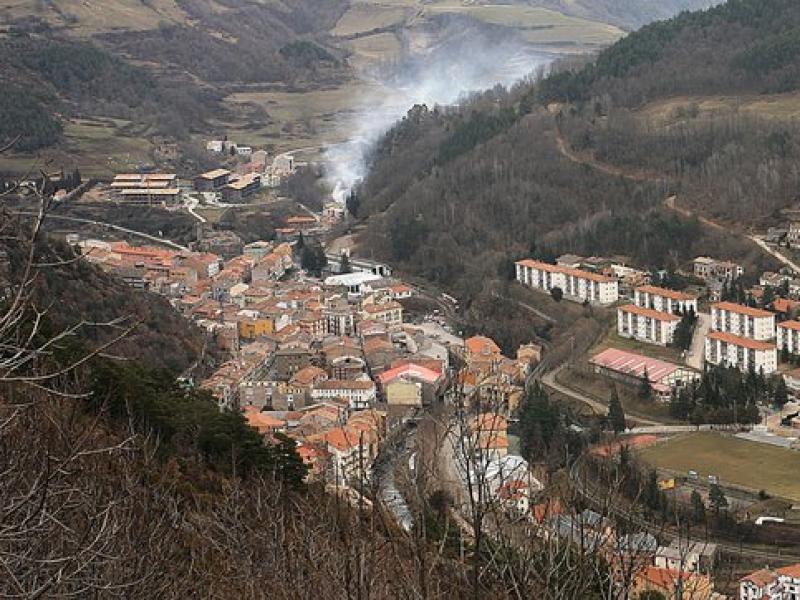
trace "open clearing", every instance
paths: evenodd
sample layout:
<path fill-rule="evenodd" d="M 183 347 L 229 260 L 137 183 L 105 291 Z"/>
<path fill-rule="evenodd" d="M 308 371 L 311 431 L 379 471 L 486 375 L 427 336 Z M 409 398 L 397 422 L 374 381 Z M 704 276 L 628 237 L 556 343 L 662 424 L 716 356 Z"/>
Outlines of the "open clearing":
<path fill-rule="evenodd" d="M 648 104 L 643 107 L 637 112 L 638 116 L 657 126 L 669 127 L 695 119 L 722 117 L 740 114 L 784 120 L 800 119 L 800 93 L 794 92 L 785 94 L 762 95 L 726 96 L 681 96 Z"/>
<path fill-rule="evenodd" d="M 744 440 L 714 432 L 700 432 L 679 435 L 639 451 L 644 460 L 654 466 L 682 473 L 695 469 L 703 480 L 710 474 L 718 476 L 722 484 L 729 483 L 757 491 L 762 489 L 772 494 L 800 502 L 800 452 Z"/>
<path fill-rule="evenodd" d="M 26 173 L 33 167 L 49 170 L 62 168 L 71 169 L 78 167 L 85 176 L 106 178 L 114 173 L 135 171 L 140 165 L 151 162 L 152 143 L 130 131 L 130 122 L 116 119 L 100 118 L 87 118 L 67 121 L 64 125 L 64 141 L 56 146 L 39 151 L 36 155 L 30 154 L 13 154 L 0 156 L 0 170 L 12 173 Z"/>

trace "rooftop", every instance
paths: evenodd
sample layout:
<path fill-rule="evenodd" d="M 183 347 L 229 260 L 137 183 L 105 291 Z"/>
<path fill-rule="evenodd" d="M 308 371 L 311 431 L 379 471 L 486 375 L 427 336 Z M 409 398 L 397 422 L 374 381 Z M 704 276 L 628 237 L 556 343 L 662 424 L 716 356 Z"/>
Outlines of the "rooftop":
<path fill-rule="evenodd" d="M 516 263 L 527 267 L 539 270 L 546 271 L 553 273 L 560 273 L 601 283 L 608 283 L 617 281 L 615 278 L 579 269 L 564 267 L 530 259 L 524 259 Z"/>
<path fill-rule="evenodd" d="M 591 364 L 641 378 L 646 373 L 651 383 L 657 383 L 671 375 L 681 367 L 675 364 L 614 348 L 608 348 L 590 359 Z"/>
<path fill-rule="evenodd" d="M 763 351 L 776 349 L 776 345 L 768 342 L 759 341 L 725 332 L 713 331 L 707 335 L 707 339 L 719 340 L 719 341 L 749 349 Z"/>
<path fill-rule="evenodd" d="M 199 175 L 200 178 L 213 180 L 225 176 L 231 176 L 231 171 L 224 169 L 217 169 L 207 172 L 203 173 Z"/>
<path fill-rule="evenodd" d="M 636 288 L 636 291 L 642 293 L 647 293 L 677 300 L 696 300 L 697 296 L 671 289 L 648 285 Z"/>
<path fill-rule="evenodd" d="M 642 316 L 661 321 L 678 321 L 682 318 L 677 315 L 669 313 L 657 311 L 652 309 L 637 306 L 632 304 L 630 304 L 619 307 L 620 311 Z"/>
<path fill-rule="evenodd" d="M 748 316 L 759 318 L 774 317 L 773 313 L 766 310 L 751 307 L 730 302 L 722 302 L 712 305 L 712 309 L 717 308 L 715 309 L 742 314 Z"/>

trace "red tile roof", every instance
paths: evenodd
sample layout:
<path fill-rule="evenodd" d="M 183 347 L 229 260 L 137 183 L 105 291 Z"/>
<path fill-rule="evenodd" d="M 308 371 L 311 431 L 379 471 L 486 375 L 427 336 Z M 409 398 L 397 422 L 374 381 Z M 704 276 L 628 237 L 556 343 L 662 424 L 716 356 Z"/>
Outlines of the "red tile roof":
<path fill-rule="evenodd" d="M 678 321 L 682 318 L 677 315 L 637 306 L 632 304 L 620 306 L 618 310 L 642 316 L 661 321 Z"/>
<path fill-rule="evenodd" d="M 696 296 L 675 290 L 655 286 L 647 285 L 636 288 L 636 291 L 660 296 L 677 300 L 696 300 L 698 296 Z"/>
<path fill-rule="evenodd" d="M 421 380 L 429 384 L 435 384 L 441 376 L 441 373 L 415 364 L 409 363 L 393 368 L 382 373 L 378 376 L 379 382 L 384 385 L 398 378 L 407 377 Z"/>
<path fill-rule="evenodd" d="M 710 339 L 718 340 L 727 343 L 754 350 L 760 350 L 764 351 L 769 350 L 776 349 L 776 345 L 768 342 L 759 341 L 725 332 L 713 331 L 706 336 Z"/>
<path fill-rule="evenodd" d="M 758 318 L 761 317 L 774 317 L 773 313 L 765 310 L 729 302 L 721 302 L 713 305 L 711 309 L 716 308 L 720 310 L 737 313 Z"/>
<path fill-rule="evenodd" d="M 483 336 L 475 336 L 466 340 L 465 344 L 470 355 L 500 355 L 501 351 L 498 345 L 490 338 Z"/>
<path fill-rule="evenodd" d="M 530 268 L 553 273 L 559 273 L 593 281 L 600 283 L 604 283 L 617 281 L 615 278 L 587 271 L 554 265 L 530 259 L 525 259 L 516 263 Z"/>
<path fill-rule="evenodd" d="M 800 331 L 800 321 L 794 320 L 785 321 L 778 324 L 778 327 Z"/>

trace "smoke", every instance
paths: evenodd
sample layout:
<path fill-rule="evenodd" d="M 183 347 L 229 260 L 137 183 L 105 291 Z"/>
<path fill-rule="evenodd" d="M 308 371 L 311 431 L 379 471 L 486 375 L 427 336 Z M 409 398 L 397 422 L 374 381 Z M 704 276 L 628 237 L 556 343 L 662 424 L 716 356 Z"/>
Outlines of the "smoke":
<path fill-rule="evenodd" d="M 359 104 L 366 107 L 347 120 L 345 142 L 326 148 L 326 176 L 336 201 L 344 202 L 351 189 L 367 175 L 369 150 L 414 104 L 424 104 L 428 106 L 456 104 L 471 92 L 483 90 L 499 85 L 509 86 L 552 61 L 551 57 L 515 41 L 498 41 L 497 36 L 474 35 L 475 30 L 462 29 L 461 34 L 434 49 L 407 56 L 402 64 L 381 75 L 365 76 L 374 91 L 361 98 Z"/>

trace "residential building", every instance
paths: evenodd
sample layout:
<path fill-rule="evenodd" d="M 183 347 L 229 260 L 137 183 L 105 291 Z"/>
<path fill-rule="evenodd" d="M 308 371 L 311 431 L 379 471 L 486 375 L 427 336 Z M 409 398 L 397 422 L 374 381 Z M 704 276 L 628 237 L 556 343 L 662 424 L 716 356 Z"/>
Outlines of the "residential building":
<path fill-rule="evenodd" d="M 723 332 L 760 341 L 771 340 L 775 338 L 775 315 L 769 311 L 728 302 L 721 302 L 711 306 L 711 331 Z"/>
<path fill-rule="evenodd" d="M 614 348 L 609 348 L 597 354 L 588 361 L 594 372 L 631 385 L 638 385 L 646 375 L 654 393 L 659 400 L 668 401 L 674 389 L 679 389 L 700 378 L 700 374 L 695 370 L 679 365 Z"/>
<path fill-rule="evenodd" d="M 339 398 L 347 401 L 353 410 L 363 410 L 368 408 L 376 399 L 376 385 L 370 380 L 327 380 L 316 383 L 311 392 L 311 396 L 313 400 L 318 401 Z"/>
<path fill-rule="evenodd" d="M 261 178 L 259 174 L 251 173 L 242 176 L 238 179 L 229 183 L 221 188 L 222 201 L 231 203 L 240 202 L 250 197 L 261 189 Z"/>
<path fill-rule="evenodd" d="M 194 180 L 194 186 L 197 191 L 204 192 L 211 192 L 216 191 L 228 184 L 231 176 L 231 171 L 224 169 L 217 169 L 199 175 Z"/>
<path fill-rule="evenodd" d="M 322 316 L 325 323 L 325 332 L 330 335 L 339 336 L 352 336 L 355 332 L 355 313 L 353 308 L 344 298 L 338 297 L 333 297 L 327 301 L 322 310 Z"/>
<path fill-rule="evenodd" d="M 437 371 L 412 363 L 406 363 L 383 372 L 378 377 L 378 381 L 382 389 L 383 396 L 388 405 L 419 406 L 431 403 L 437 396 L 444 378 L 441 371 Z"/>
<path fill-rule="evenodd" d="M 516 279 L 525 286 L 551 293 L 554 288 L 558 288 L 563 292 L 564 298 L 579 302 L 586 301 L 593 304 L 607 305 L 616 302 L 619 298 L 619 284 L 616 278 L 577 269 L 544 263 L 539 261 L 529 259 L 516 262 Z"/>
<path fill-rule="evenodd" d="M 676 538 L 667 546 L 662 546 L 657 549 L 654 559 L 655 566 L 662 568 L 695 573 L 712 574 L 718 558 L 718 547 L 715 543 L 694 541 Z"/>
<path fill-rule="evenodd" d="M 683 314 L 690 311 L 697 313 L 698 309 L 698 298 L 694 295 L 674 290 L 649 285 L 636 288 L 634 292 L 634 304 L 637 306 L 651 309 L 656 311 L 673 314 Z"/>
<path fill-rule="evenodd" d="M 705 359 L 707 363 L 715 365 L 725 365 L 743 370 L 753 369 L 766 375 L 773 373 L 777 370 L 777 348 L 774 343 L 766 342 L 719 331 L 712 331 L 706 336 L 705 345 Z"/>
<path fill-rule="evenodd" d="M 634 577 L 631 592 L 631 598 L 638 598 L 647 592 L 657 592 L 666 598 L 674 598 L 679 597 L 683 600 L 712 600 L 714 596 L 713 582 L 708 576 L 695 573 L 689 573 L 671 569 L 667 569 L 654 566 L 648 566 L 639 571 Z"/>
<path fill-rule="evenodd" d="M 469 424 L 471 436 L 471 446 L 476 453 L 475 458 L 484 461 L 491 461 L 500 460 L 508 455 L 508 439 L 507 434 L 508 422 L 505 417 L 497 413 L 490 412 L 477 415 Z"/>
<path fill-rule="evenodd" d="M 789 224 L 787 236 L 786 238 L 788 243 L 792 246 L 800 245 L 800 221 L 793 220 Z"/>
<path fill-rule="evenodd" d="M 790 354 L 800 354 L 800 321 L 792 320 L 779 323 L 777 327 L 777 346 L 780 351 L 786 351 Z"/>
<path fill-rule="evenodd" d="M 669 312 L 662 312 L 636 305 L 628 304 L 617 309 L 617 331 L 620 336 L 630 338 L 649 343 L 665 346 L 673 342 L 675 329 L 682 318 Z"/>
<path fill-rule="evenodd" d="M 727 261 L 721 261 L 708 257 L 698 257 L 693 262 L 693 271 L 695 276 L 705 280 L 715 279 L 720 280 L 732 280 L 737 279 L 743 275 L 744 269 L 739 265 L 735 263 Z"/>
<path fill-rule="evenodd" d="M 789 566 L 776 569 L 764 568 L 749 574 L 740 580 L 738 600 L 800 600 L 800 562 Z"/>
<path fill-rule="evenodd" d="M 399 328 L 403 322 L 403 308 L 401 304 L 395 301 L 364 304 L 361 310 L 361 320 L 373 320 L 383 322 L 391 329 Z"/>

